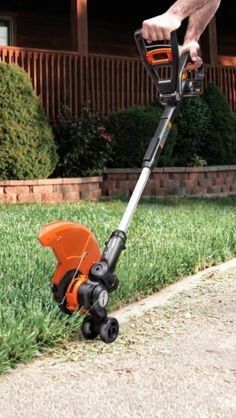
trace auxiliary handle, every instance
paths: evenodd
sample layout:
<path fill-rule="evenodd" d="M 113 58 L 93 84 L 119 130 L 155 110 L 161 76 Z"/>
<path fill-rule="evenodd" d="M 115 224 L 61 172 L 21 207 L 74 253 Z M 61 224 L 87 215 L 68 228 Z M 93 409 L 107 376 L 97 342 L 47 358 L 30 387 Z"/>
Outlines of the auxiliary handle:
<path fill-rule="evenodd" d="M 172 31 L 170 41 L 165 41 L 161 43 L 152 42 L 151 44 L 146 42 L 142 36 L 142 31 L 139 29 L 135 31 L 134 36 L 143 63 L 148 73 L 151 77 L 154 83 L 158 89 L 160 94 L 160 101 L 164 104 L 175 105 L 183 94 L 184 86 L 183 73 L 189 58 L 189 53 L 186 53 L 180 56 L 178 40 L 176 31 Z"/>

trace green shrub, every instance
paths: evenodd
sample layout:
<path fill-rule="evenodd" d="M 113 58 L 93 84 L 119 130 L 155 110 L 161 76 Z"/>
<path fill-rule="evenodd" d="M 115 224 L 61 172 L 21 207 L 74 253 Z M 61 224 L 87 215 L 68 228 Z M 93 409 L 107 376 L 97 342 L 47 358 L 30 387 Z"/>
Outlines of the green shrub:
<path fill-rule="evenodd" d="M 112 136 L 108 133 L 102 123 L 102 120 L 88 107 L 83 108 L 83 115 L 80 119 L 73 115 L 68 107 L 63 107 L 62 111 L 58 116 L 53 127 L 57 149 L 59 156 L 59 161 L 53 175 L 57 177 L 67 177 L 88 176 L 100 174 L 106 165 L 106 162 L 110 152 Z"/>
<path fill-rule="evenodd" d="M 179 106 L 173 127 L 166 141 L 164 149 L 157 166 L 197 166 L 231 164 L 236 164 L 236 115 L 232 112 L 228 103 L 220 89 L 213 84 L 209 84 L 205 89 L 203 96 L 184 98 Z M 163 107 L 158 104 L 148 106 L 138 106 L 132 107 L 126 110 L 114 113 L 108 117 L 105 123 L 108 130 L 113 134 L 112 149 L 111 156 L 108 162 L 108 167 L 140 167 L 148 144 L 156 129 L 163 111 Z"/>
<path fill-rule="evenodd" d="M 105 124 L 106 128 L 113 134 L 111 157 L 108 161 L 108 167 L 116 167 L 120 168 L 131 167 L 140 167 L 142 163 L 142 160 L 149 143 L 155 132 L 164 109 L 162 106 L 156 106 L 135 106 L 123 111 L 116 112 L 112 114 L 106 119 Z M 169 165 L 171 155 L 176 138 L 176 133 L 175 129 L 172 129 L 166 142 L 164 150 L 158 163 L 159 166 Z"/>
<path fill-rule="evenodd" d="M 210 122 L 210 114 L 208 106 L 203 100 L 201 96 L 195 97 L 187 97 L 183 99 L 179 107 L 175 121 L 175 125 L 177 128 L 177 138 L 173 153 L 173 158 L 172 162 L 177 166 L 183 166 L 194 165 L 196 161 L 198 165 L 205 165 L 204 157 L 201 153 L 201 145 L 208 133 Z"/>
<path fill-rule="evenodd" d="M 202 156 L 206 159 L 209 165 L 218 164 L 216 165 L 232 164 L 236 164 L 236 116 L 231 109 L 224 95 L 218 87 L 211 82 L 206 88 L 204 92 L 203 98 L 209 109 L 210 115 L 210 126 L 206 135 L 202 137 L 201 152 Z"/>
<path fill-rule="evenodd" d="M 21 179 L 46 178 L 51 174 L 55 167 L 57 160 L 56 149 L 51 128 L 44 113 L 39 99 L 34 91 L 29 77 L 19 66 L 0 63 L 0 179 Z"/>

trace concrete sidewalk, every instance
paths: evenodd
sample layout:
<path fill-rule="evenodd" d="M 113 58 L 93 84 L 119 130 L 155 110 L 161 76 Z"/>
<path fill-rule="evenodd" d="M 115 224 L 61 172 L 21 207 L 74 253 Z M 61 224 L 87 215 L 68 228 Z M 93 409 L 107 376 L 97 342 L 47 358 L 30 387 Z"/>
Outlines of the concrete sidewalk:
<path fill-rule="evenodd" d="M 0 377 L 0 418 L 20 418 L 64 418 L 68 417 L 131 418 L 141 417 L 154 418 L 221 417 L 236 418 L 236 259 L 230 262 L 183 280 L 138 303 L 123 309 L 116 313 L 122 325 L 117 341 L 111 345 L 107 345 L 98 340 L 92 342 L 81 340 L 79 335 L 65 347 L 55 350 L 49 355 Z"/>

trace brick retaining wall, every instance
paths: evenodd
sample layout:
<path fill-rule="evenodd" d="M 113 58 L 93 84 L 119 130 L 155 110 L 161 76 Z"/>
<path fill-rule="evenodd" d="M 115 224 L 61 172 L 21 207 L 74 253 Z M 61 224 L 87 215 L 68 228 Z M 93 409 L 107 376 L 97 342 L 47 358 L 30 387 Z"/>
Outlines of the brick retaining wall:
<path fill-rule="evenodd" d="M 20 181 L 16 180 L 6 181 L 0 181 L 0 203 L 33 202 L 43 202 L 54 203 L 64 201 L 75 202 L 81 200 L 97 200 L 102 196 L 127 196 L 131 194 L 136 183 L 141 170 L 139 169 L 106 169 L 103 177 L 76 178 L 36 180 L 28 180 Z M 154 169 L 144 191 L 144 196 L 196 196 L 200 197 L 205 196 L 224 196 L 236 194 L 236 165 L 231 166 L 205 167 L 191 167 L 185 168 L 175 167 Z"/>
<path fill-rule="evenodd" d="M 0 203 L 9 202 L 13 203 L 20 202 L 50 202 L 52 203 L 64 201 L 70 201 L 70 202 L 82 200 L 98 200 L 101 196 L 101 185 L 102 177 L 91 177 L 87 178 L 76 178 L 36 180 L 26 180 L 22 181 L 18 180 L 4 181 L 0 181 Z"/>
<path fill-rule="evenodd" d="M 164 196 L 168 195 L 183 196 L 224 196 L 232 194 L 236 194 L 236 165 L 231 166 L 194 167 L 184 167 L 158 168 L 154 169 L 144 191 L 144 196 Z M 139 169 L 107 169 L 104 174 L 102 186 L 102 194 L 105 196 L 130 195 L 135 185 L 141 170 Z"/>

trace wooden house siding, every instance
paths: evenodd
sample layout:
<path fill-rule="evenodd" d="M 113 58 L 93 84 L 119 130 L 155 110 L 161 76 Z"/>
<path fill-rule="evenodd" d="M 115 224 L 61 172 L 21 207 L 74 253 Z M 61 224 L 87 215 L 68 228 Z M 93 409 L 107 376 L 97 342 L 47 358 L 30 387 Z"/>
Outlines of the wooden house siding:
<path fill-rule="evenodd" d="M 25 12 L 18 15 L 17 24 L 17 45 L 19 46 L 33 48 L 53 49 L 58 50 L 60 49 L 65 50 L 71 50 L 70 29 L 70 22 L 68 16 L 47 15 L 47 16 L 40 14 L 34 14 Z"/>

